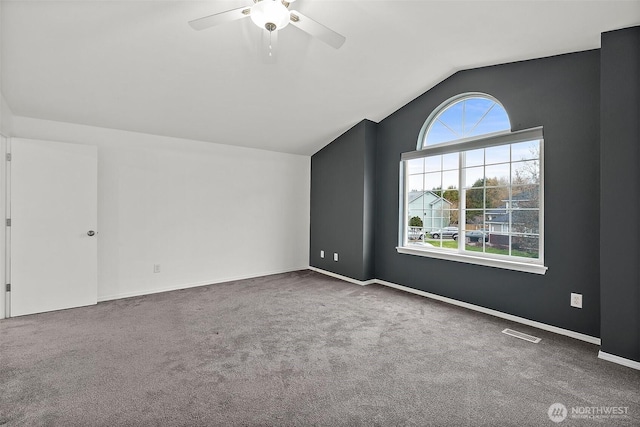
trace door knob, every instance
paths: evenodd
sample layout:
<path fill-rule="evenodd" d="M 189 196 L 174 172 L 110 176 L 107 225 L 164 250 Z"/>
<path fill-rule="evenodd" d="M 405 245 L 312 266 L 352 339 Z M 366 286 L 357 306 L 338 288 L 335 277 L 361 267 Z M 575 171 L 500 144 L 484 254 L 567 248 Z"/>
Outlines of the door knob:
<path fill-rule="evenodd" d="M 90 229 L 87 233 L 88 236 L 93 236 L 95 235 L 95 231 L 91 230 Z"/>

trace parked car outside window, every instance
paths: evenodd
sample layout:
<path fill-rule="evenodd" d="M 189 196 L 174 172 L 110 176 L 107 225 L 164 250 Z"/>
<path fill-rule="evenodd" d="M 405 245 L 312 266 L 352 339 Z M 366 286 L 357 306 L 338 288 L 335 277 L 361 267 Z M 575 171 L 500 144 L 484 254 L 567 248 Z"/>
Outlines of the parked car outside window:
<path fill-rule="evenodd" d="M 468 231 L 465 233 L 466 241 L 472 243 L 477 243 L 481 242 L 484 237 L 484 239 L 485 243 L 489 241 L 489 233 L 481 230 L 475 230 L 471 231 Z"/>
<path fill-rule="evenodd" d="M 430 233 L 432 238 L 437 239 L 438 239 L 442 236 L 444 238 L 451 238 L 455 240 L 457 240 L 458 236 L 458 227 L 444 227 L 443 229 L 439 230 L 433 231 Z"/>

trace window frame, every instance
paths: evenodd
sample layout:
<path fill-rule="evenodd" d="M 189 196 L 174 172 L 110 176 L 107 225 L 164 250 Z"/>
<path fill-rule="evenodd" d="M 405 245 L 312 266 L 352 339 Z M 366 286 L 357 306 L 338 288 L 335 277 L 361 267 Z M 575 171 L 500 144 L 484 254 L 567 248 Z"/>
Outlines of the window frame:
<path fill-rule="evenodd" d="M 397 253 L 407 254 L 454 261 L 538 274 L 545 274 L 548 268 L 544 264 L 544 138 L 542 126 L 514 132 L 503 131 L 426 146 L 416 151 L 403 153 L 400 162 L 400 182 L 399 231 Z M 408 227 L 406 211 L 408 206 L 406 185 L 408 185 L 407 172 L 404 166 L 405 162 L 409 160 L 445 154 L 458 153 L 476 149 L 519 143 L 534 140 L 540 140 L 539 167 L 540 172 L 539 228 L 539 247 L 538 258 L 532 259 L 507 255 L 501 255 L 482 252 L 468 252 L 459 246 L 457 250 L 446 249 L 434 247 L 415 247 L 407 244 L 407 231 Z M 459 237 L 458 242 L 463 241 L 464 221 L 459 221 L 458 226 Z M 445 107 L 458 101 L 463 97 L 457 97 L 448 102 Z M 458 168 L 458 174 L 462 174 L 463 169 L 459 159 Z M 444 109 L 438 109 L 432 116 L 439 114 Z M 459 188 L 461 200 L 463 197 L 463 188 Z M 421 133 L 422 140 L 418 143 L 420 147 L 425 135 Z M 424 128 L 428 128 L 428 119 Z M 460 218 L 465 218 L 461 211 Z"/>

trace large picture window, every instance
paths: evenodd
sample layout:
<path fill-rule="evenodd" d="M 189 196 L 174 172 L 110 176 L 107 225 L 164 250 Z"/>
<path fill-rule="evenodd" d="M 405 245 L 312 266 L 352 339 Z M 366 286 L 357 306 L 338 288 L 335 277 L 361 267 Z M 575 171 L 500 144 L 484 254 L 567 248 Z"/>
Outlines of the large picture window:
<path fill-rule="evenodd" d="M 417 151 L 403 154 L 401 160 L 401 211 L 399 252 L 543 274 L 546 270 L 543 255 L 543 135 L 542 128 L 511 132 L 509 118 L 503 106 L 492 97 L 482 94 L 466 94 L 448 101 L 430 115 L 420 133 Z"/>

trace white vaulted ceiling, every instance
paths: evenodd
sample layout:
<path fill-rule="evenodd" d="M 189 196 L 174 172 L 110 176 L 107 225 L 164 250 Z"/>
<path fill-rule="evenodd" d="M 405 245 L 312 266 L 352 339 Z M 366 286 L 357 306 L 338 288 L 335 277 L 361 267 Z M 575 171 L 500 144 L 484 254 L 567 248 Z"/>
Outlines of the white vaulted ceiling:
<path fill-rule="evenodd" d="M 186 22 L 200 17 L 253 3 L 249 0 L 171 1 L 36 1 L 2 1 L 1 53 L 2 93 L 15 115 L 308 155 L 313 153 L 365 117 L 377 122 L 458 70 L 596 48 L 600 46 L 601 32 L 640 24 L 640 1 L 360 1 L 298 0 L 292 7 L 347 37 L 346 43 L 337 51 L 290 25 L 279 33 L 278 62 L 270 66 L 259 59 L 258 48 L 261 30 L 247 19 L 196 32 Z"/>

